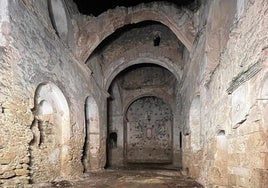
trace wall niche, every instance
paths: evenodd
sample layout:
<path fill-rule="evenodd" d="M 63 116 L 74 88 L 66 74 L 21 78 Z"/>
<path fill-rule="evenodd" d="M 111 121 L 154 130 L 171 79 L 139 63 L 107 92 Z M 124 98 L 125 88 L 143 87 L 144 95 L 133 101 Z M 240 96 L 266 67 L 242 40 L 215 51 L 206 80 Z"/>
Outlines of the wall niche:
<path fill-rule="evenodd" d="M 50 82 L 46 82 L 48 83 L 43 83 L 38 86 L 35 93 L 34 103 L 35 103 L 33 111 L 35 118 L 31 127 L 34 137 L 31 143 L 31 176 L 32 182 L 39 182 L 50 181 L 55 179 L 59 177 L 65 177 L 69 175 L 71 171 L 70 167 L 68 162 L 71 157 L 69 152 L 70 148 L 69 143 L 71 135 L 70 115 L 69 106 L 65 97 L 61 90 L 54 84 Z"/>

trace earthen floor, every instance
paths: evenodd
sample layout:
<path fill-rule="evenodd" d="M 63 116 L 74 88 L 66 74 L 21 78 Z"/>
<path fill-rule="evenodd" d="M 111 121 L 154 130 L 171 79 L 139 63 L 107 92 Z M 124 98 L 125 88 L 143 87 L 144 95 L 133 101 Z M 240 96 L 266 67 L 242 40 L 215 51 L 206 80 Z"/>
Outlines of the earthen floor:
<path fill-rule="evenodd" d="M 198 188 L 202 186 L 188 177 L 183 176 L 179 171 L 171 170 L 152 170 L 148 169 L 144 170 L 129 170 L 123 169 L 125 170 L 119 170 L 110 169 L 94 173 L 86 174 L 83 179 L 75 181 L 65 181 L 53 182 L 49 184 L 42 186 L 37 187 L 65 187 L 86 188 L 90 187 L 95 188 L 191 188 Z"/>

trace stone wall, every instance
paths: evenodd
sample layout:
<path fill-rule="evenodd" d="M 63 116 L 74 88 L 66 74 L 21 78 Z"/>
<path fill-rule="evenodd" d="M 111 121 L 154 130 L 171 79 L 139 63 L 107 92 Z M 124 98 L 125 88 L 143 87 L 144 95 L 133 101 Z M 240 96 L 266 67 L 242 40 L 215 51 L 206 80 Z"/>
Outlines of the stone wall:
<path fill-rule="evenodd" d="M 125 147 L 124 144 L 126 138 L 125 127 L 126 123 L 125 118 L 126 111 L 131 102 L 143 96 L 156 96 L 166 101 L 171 107 L 174 114 L 178 114 L 177 107 L 179 105 L 175 94 L 176 88 L 181 77 L 183 68 L 182 57 L 184 46 L 167 27 L 157 22 L 150 21 L 132 25 L 121 28 L 114 34 L 105 39 L 94 52 L 87 61 L 87 65 L 93 70 L 93 75 L 101 79 L 97 79 L 100 85 L 107 89 L 111 86 L 109 91 L 111 95 L 108 105 L 108 114 L 109 120 L 108 122 L 109 132 L 117 134 L 117 147 L 109 150 L 109 165 L 116 166 L 121 166 L 126 165 Z M 172 160 L 173 165 L 177 167 L 181 167 L 181 155 L 179 145 L 179 131 L 172 131 L 172 135 L 173 140 L 172 152 L 174 156 Z M 180 125 L 176 124 L 173 129 L 177 130 L 181 129 Z M 155 40 L 158 36 L 159 43 L 155 45 Z M 177 123 L 177 115 L 172 121 Z M 153 63 L 163 67 L 154 67 Z M 163 68 L 167 68 L 169 71 Z"/>
<path fill-rule="evenodd" d="M 111 132 L 115 132 L 116 127 L 125 123 L 124 115 L 129 105 L 139 97 L 156 95 L 169 104 L 173 112 L 173 165 L 178 167 L 182 166 L 185 173 L 201 182 L 205 187 L 264 187 L 268 184 L 267 115 L 268 111 L 267 102 L 268 57 L 267 14 L 268 4 L 266 0 L 244 0 L 230 1 L 220 0 L 202 1 L 201 7 L 195 12 L 185 9 L 178 9 L 173 4 L 158 3 L 144 4 L 129 8 L 118 8 L 106 12 L 97 17 L 80 15 L 72 2 L 56 0 L 46 1 L 25 0 L 17 1 L 0 0 L 0 76 L 1 80 L 0 93 L 0 186 L 12 186 L 58 179 L 71 179 L 82 175 L 83 171 L 99 170 L 106 165 L 107 108 L 106 98 L 110 95 L 115 98 L 108 109 Z M 144 63 L 155 64 L 166 68 L 172 76 L 157 74 L 163 77 L 168 76 L 164 85 L 160 79 L 151 79 L 152 83 L 142 81 L 148 78 L 132 75 L 131 79 L 141 83 L 118 80 L 113 81 L 119 73 L 129 67 Z M 167 26 L 151 22 L 145 26 L 129 29 L 116 39 L 110 41 L 108 36 L 123 26 L 148 20 L 160 22 Z M 124 131 L 120 128 L 117 132 L 118 155 L 113 164 L 122 164 Z M 108 40 L 107 46 L 103 48 L 101 42 Z M 142 71 L 150 76 L 157 72 Z M 183 143 L 178 141 L 183 132 Z M 183 150 L 183 156 L 181 165 L 181 154 Z M 111 87 L 110 94 L 106 91 Z"/>
<path fill-rule="evenodd" d="M 172 111 L 168 105 L 161 99 L 156 97 L 150 96 L 146 96 L 138 99 L 132 103 L 129 107 L 127 111 L 126 116 L 127 121 L 125 129 L 126 133 L 126 161 L 129 163 L 172 163 L 173 151 L 172 144 L 172 140 L 173 116 Z"/>
<path fill-rule="evenodd" d="M 108 120 L 109 133 L 117 133 L 117 147 L 115 148 L 109 147 L 109 165 L 114 166 L 119 166 L 128 165 L 127 154 L 128 156 L 127 148 L 130 147 L 125 144 L 131 137 L 127 131 L 127 125 L 134 122 L 130 122 L 127 117 L 129 106 L 135 101 L 143 97 L 152 97 L 154 96 L 164 100 L 171 109 L 171 113 L 176 115 L 175 104 L 176 103 L 175 92 L 176 80 L 170 72 L 162 67 L 149 64 L 142 64 L 137 67 L 130 67 L 119 74 L 113 82 L 110 88 L 111 97 L 108 101 L 108 112 L 109 122 Z M 169 127 L 171 132 L 169 134 L 171 154 L 169 163 L 173 163 L 174 166 L 179 167 L 181 164 L 180 158 L 176 158 L 181 154 L 179 152 L 177 156 L 173 157 L 178 149 L 178 145 L 174 145 L 173 138 L 173 129 L 178 129 L 178 125 L 173 125 L 175 121 L 172 114 L 171 124 Z M 133 113 L 140 113 L 144 114 L 141 107 L 139 111 L 135 112 L 138 109 L 134 108 Z M 161 117 L 162 112 L 155 112 L 159 115 L 154 115 L 156 119 Z M 141 121 L 143 121 L 144 116 L 140 117 Z M 155 163 L 161 161 L 160 159 L 153 162 Z M 168 159 L 163 162 L 168 163 Z M 175 137 L 176 142 L 179 138 Z M 143 162 L 140 160 L 135 163 Z M 152 124 L 155 124 L 152 119 Z M 146 155 L 145 151 L 144 155 Z"/>
<path fill-rule="evenodd" d="M 184 125 L 186 128 L 184 140 L 183 165 L 185 171 L 198 180 L 207 187 L 221 186 L 244 187 L 265 187 L 267 183 L 267 123 L 262 117 L 268 116 L 264 113 L 266 113 L 265 99 L 260 95 L 263 87 L 264 81 L 267 76 L 267 18 L 267 1 L 237 1 L 237 9 L 234 13 L 233 8 L 224 21 L 217 17 L 211 17 L 212 12 L 219 14 L 218 9 L 218 4 L 222 7 L 236 7 L 236 1 L 231 5 L 225 1 L 214 1 L 203 6 L 199 11 L 201 16 L 206 16 L 202 11 L 210 12 L 207 18 L 206 32 L 201 34 L 197 42 L 195 54 L 191 60 L 182 89 L 182 95 L 186 111 L 183 112 L 184 120 Z M 195 150 L 190 146 L 198 140 L 192 138 L 191 125 L 190 121 L 192 116 L 190 112 L 191 104 L 194 98 L 200 94 L 201 109 L 200 116 L 200 125 L 201 146 L 199 150 Z M 210 23 L 217 23 L 217 30 L 223 33 L 222 38 L 215 37 L 220 42 L 220 46 L 212 47 L 217 42 L 210 43 L 211 32 L 214 32 L 213 28 Z M 226 13 L 221 13 L 226 17 Z M 213 70 L 210 72 L 206 70 Z"/>
<path fill-rule="evenodd" d="M 36 182 L 49 181 L 61 178 L 74 178 L 79 176 L 83 173 L 82 157 L 85 140 L 85 111 L 84 107 L 86 99 L 89 94 L 92 94 L 100 107 L 100 111 L 104 109 L 100 104 L 106 97 L 90 78 L 91 72 L 87 66 L 79 63 L 73 55 L 66 42 L 56 32 L 52 26 L 46 1 L 1 1 L 1 8 L 6 10 L 1 12 L 1 48 L 1 93 L 0 98 L 1 110 L 0 123 L 1 121 L 0 131 L 1 135 L 0 144 L 0 154 L 1 158 L 0 163 L 0 186 L 22 184 L 26 184 L 30 182 Z M 53 112 L 52 119 L 38 118 L 36 110 L 41 110 L 44 116 L 51 114 L 48 107 L 40 108 L 44 104 L 34 98 L 38 98 L 36 91 L 40 84 L 53 84 L 62 92 L 69 110 L 69 119 L 68 123 L 53 125 Z M 59 94 L 52 95 L 60 103 L 52 105 L 52 111 L 61 107 L 64 104 L 58 99 Z M 65 126 L 70 128 L 68 140 L 61 141 Z M 38 135 L 46 133 L 43 136 L 42 144 L 38 143 Z M 57 155 L 65 155 L 66 151 L 68 157 L 58 159 Z M 58 111 L 56 117 L 63 117 L 60 111 Z M 56 170 L 52 170 L 55 169 L 54 165 L 62 165 Z M 61 149 L 52 150 L 54 146 Z M 51 160 L 46 160 L 47 155 Z M 53 101 L 46 98 L 45 101 Z M 105 154 L 105 148 L 101 151 Z M 101 161 L 105 161 L 105 155 Z M 102 114 L 100 118 L 105 119 Z"/>
<path fill-rule="evenodd" d="M 88 57 L 101 42 L 107 37 L 123 26 L 135 23 L 139 23 L 145 21 L 156 21 L 161 23 L 167 26 L 178 38 L 184 45 L 188 50 L 191 50 L 195 35 L 197 30 L 196 29 L 197 24 L 192 11 L 185 8 L 178 8 L 173 4 L 162 2 L 151 2 L 153 3 L 142 4 L 132 7 L 126 8 L 122 7 L 118 7 L 109 11 L 105 12 L 97 17 L 89 16 L 83 16 L 79 15 L 75 16 L 75 22 L 78 27 L 77 34 L 75 38 L 76 46 L 74 53 L 78 59 L 82 61 L 86 61 Z"/>
<path fill-rule="evenodd" d="M 114 78 L 123 70 L 132 65 L 143 63 L 149 63 L 158 64 L 166 68 L 172 72 L 178 80 L 181 78 L 183 65 L 182 62 L 182 54 L 184 47 L 183 45 L 169 29 L 163 25 L 156 22 L 145 22 L 128 27 L 122 29 L 108 38 L 97 48 L 87 61 L 87 65 L 93 70 L 93 73 L 101 86 L 108 90 L 109 87 Z M 154 46 L 154 37 L 160 36 L 160 42 L 158 46 Z"/>

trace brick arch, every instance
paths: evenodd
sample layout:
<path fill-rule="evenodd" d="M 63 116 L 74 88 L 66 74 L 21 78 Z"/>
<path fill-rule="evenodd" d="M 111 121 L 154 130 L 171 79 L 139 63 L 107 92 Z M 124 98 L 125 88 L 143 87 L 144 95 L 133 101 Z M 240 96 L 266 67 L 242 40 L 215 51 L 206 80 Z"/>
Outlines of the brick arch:
<path fill-rule="evenodd" d="M 77 58 L 82 62 L 86 62 L 87 59 L 93 51 L 103 40 L 114 32 L 118 29 L 126 25 L 131 24 L 137 23 L 145 21 L 156 21 L 161 23 L 167 26 L 177 37 L 185 46 L 189 51 L 191 50 L 195 35 L 195 28 L 193 22 L 193 13 L 189 10 L 181 8 L 179 9 L 173 4 L 161 2 L 153 2 L 155 3 L 143 4 L 134 7 L 126 8 L 120 7 L 106 12 L 97 17 L 93 17 L 87 18 L 87 21 L 82 23 L 83 24 L 80 28 L 80 34 L 77 40 L 77 46 L 75 52 Z M 94 25 L 94 28 L 90 27 Z"/>

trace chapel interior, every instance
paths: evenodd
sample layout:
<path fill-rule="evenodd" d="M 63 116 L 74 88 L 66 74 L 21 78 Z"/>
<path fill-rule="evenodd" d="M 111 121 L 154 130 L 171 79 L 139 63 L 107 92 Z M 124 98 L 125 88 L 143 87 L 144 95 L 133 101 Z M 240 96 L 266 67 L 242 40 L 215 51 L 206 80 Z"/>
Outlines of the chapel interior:
<path fill-rule="evenodd" d="M 0 0 L 0 187 L 143 187 L 147 188 L 182 187 L 203 187 L 214 188 L 235 187 L 266 188 L 268 184 L 268 0 L 97 0 Z"/>

